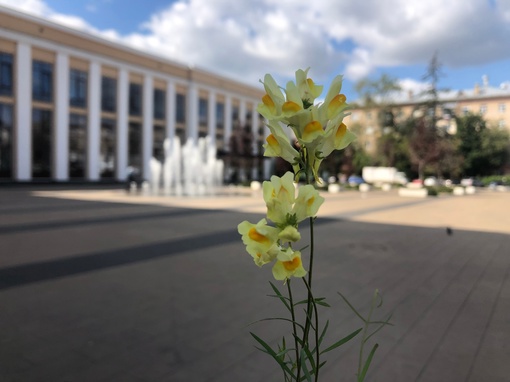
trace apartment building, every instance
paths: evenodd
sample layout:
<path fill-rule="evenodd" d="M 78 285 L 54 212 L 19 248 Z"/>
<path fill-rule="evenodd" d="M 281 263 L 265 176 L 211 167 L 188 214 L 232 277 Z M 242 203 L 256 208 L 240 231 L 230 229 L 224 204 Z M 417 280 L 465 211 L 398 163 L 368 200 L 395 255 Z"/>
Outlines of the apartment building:
<path fill-rule="evenodd" d="M 264 134 L 256 107 L 262 95 L 261 89 L 143 52 L 79 31 L 75 30 L 0 6 L 0 181 L 30 181 L 38 179 L 57 181 L 81 180 L 88 181 L 112 180 L 121 181 L 126 179 L 128 166 L 138 167 L 144 176 L 148 175 L 151 156 L 162 160 L 164 153 L 163 143 L 166 138 L 196 141 L 201 137 L 209 136 L 219 150 L 228 151 L 228 142 L 236 125 L 251 126 L 253 137 L 253 151 L 262 145 Z"/>
<path fill-rule="evenodd" d="M 488 78 L 484 75 L 482 85 L 476 84 L 472 89 L 440 91 L 438 95 L 440 106 L 437 111 L 438 125 L 450 134 L 456 134 L 456 125 L 454 116 L 461 116 L 468 113 L 481 114 L 487 122 L 490 128 L 510 130 L 510 83 L 499 87 L 493 87 L 489 85 Z M 375 153 L 377 146 L 377 139 L 385 132 L 384 119 L 379 116 L 380 107 L 365 107 L 358 104 L 352 111 L 352 115 L 348 117 L 349 125 L 357 130 L 360 142 L 367 152 Z M 427 96 L 422 94 L 417 95 L 410 92 L 400 92 L 389 97 L 385 102 L 392 111 L 396 122 L 400 122 L 406 119 L 427 101 Z"/>

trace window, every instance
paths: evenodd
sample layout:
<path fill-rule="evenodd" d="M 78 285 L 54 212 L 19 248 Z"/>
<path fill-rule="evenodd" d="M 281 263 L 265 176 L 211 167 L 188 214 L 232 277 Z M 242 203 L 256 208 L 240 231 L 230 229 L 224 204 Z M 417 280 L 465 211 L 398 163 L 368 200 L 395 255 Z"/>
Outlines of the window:
<path fill-rule="evenodd" d="M 470 112 L 469 107 L 465 106 L 462 108 L 462 111 L 463 115 L 466 115 Z"/>
<path fill-rule="evenodd" d="M 130 83 L 129 88 L 129 115 L 134 116 L 141 116 L 142 112 L 142 87 L 140 84 Z"/>
<path fill-rule="evenodd" d="M 504 120 L 499 120 L 498 123 L 498 127 L 500 130 L 504 130 L 506 126 L 506 121 Z"/>
<path fill-rule="evenodd" d="M 87 106 L 87 73 L 83 71 L 72 69 L 70 71 L 70 106 L 84 108 Z"/>
<path fill-rule="evenodd" d="M 129 123 L 128 148 L 128 165 L 136 169 L 141 173 L 142 169 L 142 141 L 141 124 L 137 123 Z"/>
<path fill-rule="evenodd" d="M 12 96 L 13 92 L 13 55 L 5 53 L 0 53 L 0 95 L 7 96 Z"/>
<path fill-rule="evenodd" d="M 153 138 L 153 157 L 162 162 L 164 161 L 165 157 L 164 143 L 166 136 L 165 126 L 156 124 L 154 125 Z"/>
<path fill-rule="evenodd" d="M 366 135 L 373 135 L 374 133 L 374 128 L 372 126 L 368 126 L 366 129 Z"/>
<path fill-rule="evenodd" d="M 154 119 L 165 119 L 165 111 L 166 95 L 164 90 L 159 89 L 155 89 L 154 92 L 154 116 L 153 114 Z"/>
<path fill-rule="evenodd" d="M 487 106 L 486 104 L 482 104 L 480 107 L 480 114 L 485 114 L 487 111 Z"/>
<path fill-rule="evenodd" d="M 222 103 L 217 103 L 216 106 L 216 124 L 217 128 L 223 128 L 224 124 L 224 119 L 225 111 L 224 104 Z"/>
<path fill-rule="evenodd" d="M 501 102 L 498 106 L 498 111 L 501 113 L 505 113 L 506 111 L 506 104 L 502 103 Z"/>
<path fill-rule="evenodd" d="M 101 130 L 100 153 L 100 173 L 102 178 L 112 178 L 115 173 L 115 164 L 116 144 L 115 146 L 116 139 L 116 135 L 115 120 L 102 118 L 101 123 Z"/>
<path fill-rule="evenodd" d="M 185 119 L 186 113 L 186 96 L 183 94 L 177 94 L 176 97 L 176 121 L 179 123 L 185 123 L 186 117 Z"/>
<path fill-rule="evenodd" d="M 202 125 L 207 125 L 208 117 L 208 100 L 200 98 L 199 101 L 199 124 Z"/>
<path fill-rule="evenodd" d="M 32 95 L 34 101 L 48 102 L 52 102 L 53 96 L 53 67 L 51 63 L 44 62 L 40 61 L 33 61 Z"/>
<path fill-rule="evenodd" d="M 85 115 L 75 114 L 70 114 L 69 137 L 69 174 L 70 178 L 82 178 L 85 176 L 86 162 L 86 143 L 87 119 Z"/>
<path fill-rule="evenodd" d="M 101 86 L 101 105 L 102 111 L 107 112 L 116 112 L 116 90 L 117 82 L 115 78 L 105 77 L 103 75 Z"/>
<path fill-rule="evenodd" d="M 366 118 L 369 120 L 373 119 L 372 118 L 372 113 L 370 112 L 366 112 Z"/>
<path fill-rule="evenodd" d="M 12 105 L 0 104 L 0 178 L 8 178 L 12 177 L 12 166 L 13 134 L 13 126 Z"/>
<path fill-rule="evenodd" d="M 232 121 L 236 121 L 239 120 L 239 107 L 237 106 L 233 106 L 232 109 Z"/>
<path fill-rule="evenodd" d="M 52 150 L 52 134 L 53 116 L 52 111 L 40 109 L 33 109 L 32 116 L 32 176 L 35 178 L 40 177 L 47 178 L 51 176 L 51 168 L 52 158 L 51 154 Z"/>

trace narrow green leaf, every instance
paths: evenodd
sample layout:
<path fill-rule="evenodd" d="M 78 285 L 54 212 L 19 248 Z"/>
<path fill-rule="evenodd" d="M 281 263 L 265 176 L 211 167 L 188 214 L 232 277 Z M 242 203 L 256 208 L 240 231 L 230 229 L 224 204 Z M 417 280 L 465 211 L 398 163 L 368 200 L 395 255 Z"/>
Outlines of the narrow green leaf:
<path fill-rule="evenodd" d="M 296 378 L 285 362 L 283 362 L 279 359 L 277 354 L 266 342 L 256 335 L 254 333 L 250 332 L 250 333 L 255 340 L 265 349 L 265 351 L 259 348 L 256 348 L 272 356 L 275 360 L 280 366 L 280 367 L 295 379 Z"/>
<path fill-rule="evenodd" d="M 337 292 L 345 302 L 358 317 L 365 323 L 366 323 L 366 320 L 354 307 L 347 299 L 344 295 L 339 292 Z"/>
<path fill-rule="evenodd" d="M 309 382 L 313 381 L 312 380 L 310 373 L 306 364 L 306 360 L 304 356 L 304 350 L 303 348 L 300 355 L 301 361 L 301 367 L 303 371 L 304 377 L 303 381 L 305 379 Z"/>
<path fill-rule="evenodd" d="M 370 353 L 366 361 L 361 374 L 362 375 L 358 376 L 358 382 L 363 382 L 367 373 L 371 363 L 374 355 L 379 345 L 377 344 L 375 344 Z"/>
<path fill-rule="evenodd" d="M 272 282 L 269 282 L 272 288 L 278 297 L 289 311 L 291 311 L 291 308 L 289 304 L 286 300 L 286 299 L 278 289 Z"/>
<path fill-rule="evenodd" d="M 290 319 L 286 318 L 280 318 L 276 317 L 278 318 L 266 318 L 255 321 L 250 324 L 253 324 L 265 321 L 284 321 L 296 324 L 299 328 L 300 327 L 303 331 L 304 329 L 303 325 Z"/>
<path fill-rule="evenodd" d="M 369 335 L 367 336 L 366 341 L 367 341 L 374 335 L 384 327 L 388 325 L 389 326 L 393 326 L 393 324 L 388 321 L 392 318 L 392 314 L 390 314 L 386 320 L 382 322 L 380 322 L 380 326 L 376 329 Z"/>
<path fill-rule="evenodd" d="M 281 296 L 269 294 L 267 295 L 265 295 L 269 297 L 281 299 L 282 298 L 286 300 L 288 302 L 291 300 L 287 297 L 285 296 Z"/>
<path fill-rule="evenodd" d="M 321 334 L 319 338 L 318 346 L 319 345 L 321 345 L 324 338 L 326 334 L 329 324 L 329 321 L 328 319 Z"/>
<path fill-rule="evenodd" d="M 338 341 L 326 349 L 320 352 L 320 354 L 322 354 L 330 351 L 344 344 L 353 338 L 362 331 L 363 328 L 360 328 L 358 329 L 347 336 Z"/>
<path fill-rule="evenodd" d="M 313 356 L 310 351 L 307 347 L 304 347 L 302 350 L 304 351 L 307 357 L 310 362 L 311 370 L 312 368 L 312 373 L 314 373 L 315 375 L 316 370 L 315 361 Z"/>
<path fill-rule="evenodd" d="M 331 306 L 327 303 L 323 301 L 320 301 L 316 300 L 316 303 L 319 305 L 327 307 L 329 307 Z"/>

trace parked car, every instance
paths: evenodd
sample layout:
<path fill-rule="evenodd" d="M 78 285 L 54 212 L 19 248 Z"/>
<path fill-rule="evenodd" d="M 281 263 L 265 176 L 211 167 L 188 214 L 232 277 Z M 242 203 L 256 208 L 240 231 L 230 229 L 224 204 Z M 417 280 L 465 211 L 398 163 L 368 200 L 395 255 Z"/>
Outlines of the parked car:
<path fill-rule="evenodd" d="M 425 177 L 424 183 L 423 181 L 424 186 L 433 187 L 433 186 L 437 186 L 439 183 L 436 177 L 427 177 L 426 179 Z"/>
<path fill-rule="evenodd" d="M 365 183 L 364 179 L 362 177 L 354 175 L 352 175 L 347 179 L 347 183 L 352 187 Z"/>

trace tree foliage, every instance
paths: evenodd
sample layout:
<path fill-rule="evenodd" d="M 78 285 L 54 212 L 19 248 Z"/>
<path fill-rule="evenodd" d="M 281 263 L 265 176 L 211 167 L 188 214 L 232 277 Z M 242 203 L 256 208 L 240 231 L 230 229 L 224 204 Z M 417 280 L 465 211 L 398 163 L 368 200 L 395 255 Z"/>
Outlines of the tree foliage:
<path fill-rule="evenodd" d="M 457 119 L 457 135 L 460 141 L 459 149 L 460 153 L 464 159 L 463 172 L 466 176 L 483 176 L 500 174 L 504 166 L 508 159 L 508 148 L 510 141 L 508 132 L 500 130 L 488 128 L 485 121 L 481 115 L 471 113 Z"/>

